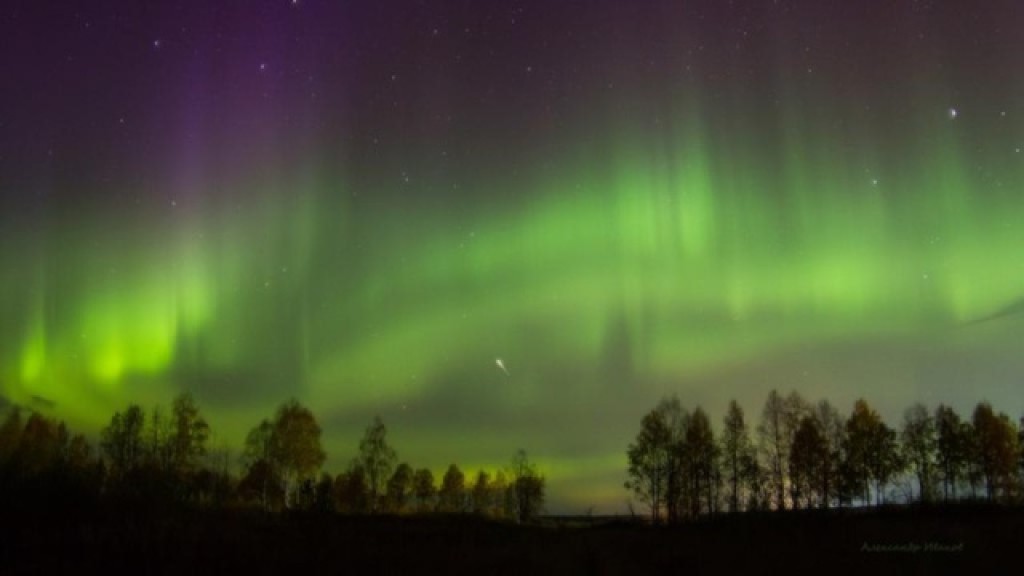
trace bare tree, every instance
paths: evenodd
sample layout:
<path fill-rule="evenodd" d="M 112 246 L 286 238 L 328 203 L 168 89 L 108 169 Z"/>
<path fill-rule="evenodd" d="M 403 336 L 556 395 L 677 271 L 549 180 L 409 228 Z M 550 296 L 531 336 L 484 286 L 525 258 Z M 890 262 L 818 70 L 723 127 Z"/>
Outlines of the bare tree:
<path fill-rule="evenodd" d="M 774 388 L 769 393 L 763 409 L 761 422 L 757 429 L 759 440 L 759 449 L 766 463 L 768 484 L 774 495 L 776 509 L 781 510 L 786 508 L 786 463 L 788 459 L 788 446 L 786 434 L 786 407 L 783 399 Z"/>
<path fill-rule="evenodd" d="M 684 458 L 688 464 L 689 476 L 688 488 L 690 493 L 689 500 L 693 517 L 704 511 L 709 515 L 714 513 L 716 472 L 719 453 L 710 424 L 710 420 L 702 408 L 697 407 L 688 420 L 685 437 Z"/>
<path fill-rule="evenodd" d="M 173 469 L 180 475 L 184 475 L 194 472 L 198 465 L 200 460 L 206 453 L 206 443 L 210 434 L 210 429 L 207 423 L 200 413 L 199 409 L 190 393 L 185 392 L 178 395 L 172 403 L 171 434 L 169 440 L 169 450 Z"/>
<path fill-rule="evenodd" d="M 790 451 L 789 466 L 793 508 L 812 507 L 816 504 L 824 506 L 824 499 L 821 493 L 819 480 L 822 476 L 822 468 L 827 458 L 828 446 L 820 424 L 816 417 L 808 415 L 801 419 Z"/>
<path fill-rule="evenodd" d="M 1019 483 L 1018 484 L 1018 499 L 1020 496 L 1021 492 L 1024 492 L 1024 416 L 1019 419 L 1017 439 L 1018 447 L 1018 458 L 1017 463 Z"/>
<path fill-rule="evenodd" d="M 143 411 L 139 406 L 133 404 L 128 407 L 123 414 L 115 411 L 110 423 L 101 433 L 101 449 L 110 462 L 110 466 L 114 475 L 121 476 L 139 465 L 143 456 L 143 439 L 142 434 L 145 420 Z"/>
<path fill-rule="evenodd" d="M 965 457 L 965 479 L 972 499 L 978 498 L 978 488 L 984 484 L 984 472 L 982 468 L 981 443 L 977 428 L 972 421 L 962 421 L 960 433 Z"/>
<path fill-rule="evenodd" d="M 821 400 L 816 407 L 814 413 L 825 442 L 825 449 L 819 470 L 818 489 L 823 507 L 829 508 L 833 500 L 839 492 L 839 470 L 845 432 L 845 424 L 837 409 L 826 400 Z"/>
<path fill-rule="evenodd" d="M 664 489 L 663 506 L 666 512 L 668 523 L 676 523 L 686 509 L 689 495 L 685 488 L 689 472 L 687 468 L 688 462 L 685 447 L 685 437 L 690 415 L 681 405 L 677 396 L 673 395 L 661 400 L 655 408 L 667 428 L 669 437 L 667 472 Z"/>
<path fill-rule="evenodd" d="M 154 405 L 150 412 L 150 416 L 145 426 L 144 435 L 144 450 L 147 463 L 150 467 L 160 471 L 170 471 L 172 467 L 172 449 L 170 441 L 171 431 L 171 426 L 162 406 Z"/>
<path fill-rule="evenodd" d="M 625 483 L 625 487 L 633 492 L 639 500 L 650 507 L 652 522 L 657 523 L 660 519 L 661 510 L 666 497 L 666 490 L 670 474 L 672 459 L 672 435 L 662 413 L 657 410 L 652 410 L 642 420 L 640 432 L 634 442 L 630 444 L 627 451 L 629 479 Z"/>
<path fill-rule="evenodd" d="M 947 500 L 951 497 L 955 499 L 957 495 L 957 486 L 964 479 L 969 450 L 968 443 L 968 438 L 965 434 L 964 424 L 958 414 L 950 407 L 941 404 L 936 408 L 935 416 L 937 463 L 939 474 L 942 478 L 943 490 L 943 498 Z"/>
<path fill-rule="evenodd" d="M 923 501 L 930 501 L 934 495 L 933 484 L 935 468 L 935 456 L 938 442 L 936 432 L 935 420 L 923 404 L 917 403 L 905 410 L 901 435 L 903 453 L 906 460 L 913 470 L 918 482 L 918 498 Z"/>
<path fill-rule="evenodd" d="M 880 421 L 880 425 L 876 428 L 873 440 L 873 448 L 871 452 L 870 469 L 875 485 L 876 505 L 885 502 L 885 489 L 893 478 L 902 473 L 905 468 L 905 462 L 901 454 L 896 431 Z"/>
<path fill-rule="evenodd" d="M 783 463 L 786 468 L 784 480 L 789 486 L 790 499 L 792 507 L 797 508 L 797 498 L 794 492 L 795 488 L 789 478 L 789 456 L 796 438 L 796 434 L 803 420 L 812 413 L 810 406 L 795 389 L 786 398 L 783 405 L 784 409 L 783 420 L 783 439 L 786 457 Z"/>
<path fill-rule="evenodd" d="M 538 471 L 535 465 L 529 461 L 525 450 L 521 449 L 514 455 L 511 466 L 511 482 L 509 488 L 514 496 L 515 518 L 520 523 L 529 521 L 536 517 L 543 510 L 545 494 L 545 479 Z"/>
<path fill-rule="evenodd" d="M 723 431 L 721 440 L 723 461 L 724 477 L 727 487 L 727 496 L 728 508 L 731 513 L 739 511 L 742 491 L 748 487 L 746 480 L 748 475 L 744 473 L 745 464 L 753 457 L 753 450 L 743 411 L 736 401 L 731 400 L 723 424 Z"/>
<path fill-rule="evenodd" d="M 370 512 L 375 513 L 378 509 L 380 496 L 384 494 L 386 487 L 386 483 L 390 476 L 397 457 L 395 450 L 386 442 L 386 428 L 378 415 L 372 424 L 368 426 L 358 448 L 360 453 L 359 460 L 366 473 L 369 493 Z"/>
<path fill-rule="evenodd" d="M 242 460 L 245 469 L 245 473 L 239 487 L 240 492 L 251 493 L 252 497 L 258 497 L 262 507 L 267 511 L 271 508 L 282 483 L 280 477 L 278 463 L 275 456 L 277 452 L 274 447 L 274 424 L 264 418 L 259 424 L 249 431 L 246 437 Z"/>

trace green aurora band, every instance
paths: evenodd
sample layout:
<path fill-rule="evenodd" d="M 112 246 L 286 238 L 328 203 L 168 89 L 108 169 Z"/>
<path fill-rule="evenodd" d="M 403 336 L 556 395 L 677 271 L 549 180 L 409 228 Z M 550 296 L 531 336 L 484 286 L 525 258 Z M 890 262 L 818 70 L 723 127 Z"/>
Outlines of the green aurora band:
<path fill-rule="evenodd" d="M 453 460 L 468 470 L 501 465 L 521 445 L 543 464 L 555 502 L 573 511 L 594 503 L 615 507 L 622 499 L 623 452 L 641 416 L 663 393 L 679 392 L 688 406 L 701 402 L 717 421 L 727 398 L 739 397 L 754 421 L 768 385 L 797 388 L 813 399 L 824 393 L 841 406 L 864 393 L 893 416 L 909 401 L 968 401 L 973 391 L 951 393 L 947 384 L 924 381 L 937 355 L 1013 359 L 1019 348 L 1006 333 L 1020 327 L 1011 319 L 974 324 L 1024 297 L 1023 161 L 1009 137 L 995 137 L 989 150 L 965 149 L 971 129 L 1019 135 L 1021 122 L 993 111 L 966 111 L 952 119 L 938 97 L 900 127 L 884 125 L 854 106 L 840 115 L 811 107 L 812 97 L 794 93 L 773 117 L 759 119 L 702 105 L 697 99 L 667 112 L 657 124 L 620 112 L 599 138 L 564 138 L 559 157 L 515 180 L 485 179 L 494 200 L 428 207 L 362 200 L 342 169 L 314 161 L 306 171 L 238 178 L 223 195 L 194 190 L 168 205 L 141 204 L 111 217 L 105 204 L 6 222 L 0 270 L 0 393 L 16 404 L 49 406 L 70 424 L 94 432 L 128 402 L 165 403 L 179 388 L 194 390 L 224 446 L 237 450 L 246 431 L 291 395 L 312 406 L 324 425 L 332 470 L 343 466 L 372 414 L 381 413 L 403 458 L 440 469 Z M 928 349 L 894 361 L 854 389 L 836 367 L 863 362 L 884 345 L 910 351 L 922 342 Z M 975 390 L 1013 410 L 1009 389 Z M 445 182 L 412 183 L 428 195 Z M 807 380 L 790 378 L 808 365 L 815 367 Z M 510 368 L 508 377 L 493 365 L 497 356 Z"/>

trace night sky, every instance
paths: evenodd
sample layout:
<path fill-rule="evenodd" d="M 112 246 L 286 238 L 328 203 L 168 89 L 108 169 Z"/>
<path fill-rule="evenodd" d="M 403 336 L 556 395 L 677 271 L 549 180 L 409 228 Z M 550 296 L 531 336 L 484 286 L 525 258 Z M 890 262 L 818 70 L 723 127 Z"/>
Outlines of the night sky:
<path fill-rule="evenodd" d="M 454 461 L 468 472 L 504 465 L 522 446 L 547 475 L 550 511 L 623 510 L 626 448 L 644 415 L 665 394 L 678 393 L 685 407 L 704 406 L 718 426 L 729 398 L 738 398 L 755 424 L 767 391 L 796 389 L 811 401 L 827 397 L 845 413 L 864 395 L 893 426 L 915 400 L 967 410 L 981 399 L 1018 417 L 1024 410 L 1024 8 L 1020 0 L 954 1 L 374 1 L 282 0 L 60 2 L 8 0 L 0 12 L 0 395 L 8 402 L 42 409 L 93 435 L 129 402 L 166 404 L 181 389 L 193 392 L 216 433 L 214 444 L 240 451 L 245 432 L 292 395 L 312 408 L 323 426 L 329 469 L 338 473 L 355 454 L 362 429 L 379 413 L 401 458 L 439 472 Z"/>

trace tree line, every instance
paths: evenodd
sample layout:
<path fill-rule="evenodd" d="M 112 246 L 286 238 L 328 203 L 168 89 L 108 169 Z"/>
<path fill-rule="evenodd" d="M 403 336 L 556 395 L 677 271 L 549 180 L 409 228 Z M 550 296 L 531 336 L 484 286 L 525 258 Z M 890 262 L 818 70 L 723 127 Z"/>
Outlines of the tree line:
<path fill-rule="evenodd" d="M 506 468 L 493 471 L 480 470 L 469 478 L 455 463 L 450 464 L 438 483 L 429 468 L 415 468 L 401 460 L 387 439 L 387 429 L 379 416 L 366 428 L 356 454 L 345 470 L 335 476 L 322 469 L 327 456 L 321 445 L 321 429 L 312 412 L 294 399 L 279 406 L 273 418 L 264 419 L 246 435 L 241 458 L 241 473 L 234 475 L 228 453 L 209 450 L 212 431 L 192 396 L 185 392 L 174 398 L 169 411 L 157 405 L 148 414 L 136 403 L 114 414 L 100 434 L 97 452 L 83 434 L 71 434 L 65 425 L 34 411 L 26 416 L 21 408 L 12 406 L 0 427 L 0 493 L 10 502 L 51 502 L 54 492 L 79 505 L 106 499 L 114 501 L 187 504 L 214 507 L 252 507 L 270 511 L 300 510 L 349 514 L 472 514 L 521 522 L 532 520 L 543 511 L 546 480 L 522 449 L 518 451 Z"/>
<path fill-rule="evenodd" d="M 763 406 L 759 423 L 752 430 L 739 403 L 730 401 L 717 437 L 707 413 L 699 406 L 689 412 L 675 396 L 665 398 L 642 418 L 640 431 L 627 450 L 627 489 L 649 508 L 652 522 L 670 522 L 727 512 L 821 508 L 880 505 L 889 502 L 928 502 L 983 498 L 992 501 L 1019 503 L 1024 493 L 1024 417 L 1019 425 L 1003 412 L 997 413 L 988 402 L 977 403 L 969 420 L 961 417 L 953 408 L 941 404 L 933 411 L 919 403 L 906 409 L 899 429 L 890 427 L 864 399 L 859 399 L 845 418 L 827 399 L 813 404 L 794 391 L 785 397 L 772 389 Z"/>

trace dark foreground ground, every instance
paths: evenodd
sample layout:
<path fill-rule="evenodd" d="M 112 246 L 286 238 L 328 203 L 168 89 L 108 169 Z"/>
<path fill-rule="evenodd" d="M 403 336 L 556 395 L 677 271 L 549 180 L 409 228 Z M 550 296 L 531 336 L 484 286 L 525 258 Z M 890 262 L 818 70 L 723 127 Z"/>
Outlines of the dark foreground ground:
<path fill-rule="evenodd" d="M 688 574 L 711 573 L 863 574 L 1020 574 L 1024 563 L 1024 510 L 960 505 L 954 508 L 773 514 L 726 517 L 670 528 L 653 528 L 623 520 L 548 519 L 540 526 L 518 526 L 465 517 L 351 518 L 328 515 L 269 515 L 246 511 L 94 510 L 69 514 L 0 510 L 0 574 L 44 573 L 275 574 Z"/>

